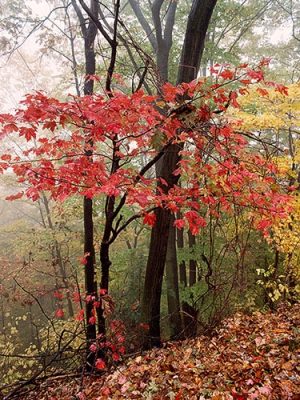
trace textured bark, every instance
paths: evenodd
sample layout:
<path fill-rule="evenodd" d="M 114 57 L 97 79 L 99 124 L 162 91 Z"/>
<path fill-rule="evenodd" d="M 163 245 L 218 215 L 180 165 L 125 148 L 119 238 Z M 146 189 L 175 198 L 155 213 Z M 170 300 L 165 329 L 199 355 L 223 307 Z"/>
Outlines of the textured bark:
<path fill-rule="evenodd" d="M 206 35 L 210 20 L 215 6 L 218 0 L 194 0 L 192 4 L 187 23 L 185 38 L 181 54 L 180 64 L 178 70 L 177 83 L 179 84 L 183 82 L 189 82 L 196 78 L 199 68 L 204 48 Z"/>
<path fill-rule="evenodd" d="M 160 310 L 162 283 L 166 258 L 168 241 L 171 219 L 171 214 L 169 210 L 162 208 L 155 210 L 156 219 L 156 223 L 151 232 L 150 249 L 146 268 L 146 272 L 142 306 L 142 320 L 149 324 L 149 331 L 145 338 L 144 347 L 149 348 L 156 346 L 160 346 Z M 168 147 L 164 156 L 164 161 L 161 165 L 159 176 L 164 177 L 169 186 L 161 185 L 161 191 L 168 192 L 169 188 L 178 182 L 178 176 L 174 176 L 172 172 L 174 171 L 180 158 L 178 146 L 174 144 Z M 166 157 L 168 154 L 172 156 Z"/>
<path fill-rule="evenodd" d="M 160 337 L 160 301 L 163 275 L 166 256 L 169 231 L 171 220 L 171 213 L 167 210 L 158 210 L 156 213 L 156 225 L 152 228 L 149 252 L 149 256 L 146 269 L 145 286 L 142 307 L 142 319 L 149 324 L 149 332 L 144 341 L 144 347 L 159 346 L 161 342 Z M 188 82 L 196 78 L 200 63 L 201 57 L 203 52 L 206 33 L 213 10 L 216 4 L 217 0 L 194 0 L 192 4 L 188 19 L 185 37 L 178 72 L 177 83 Z M 174 177 L 172 173 L 175 169 L 180 158 L 179 153 L 182 147 L 172 145 L 165 154 L 162 160 L 161 176 L 168 183 L 168 187 L 163 189 L 168 192 L 178 180 L 179 176 Z"/>

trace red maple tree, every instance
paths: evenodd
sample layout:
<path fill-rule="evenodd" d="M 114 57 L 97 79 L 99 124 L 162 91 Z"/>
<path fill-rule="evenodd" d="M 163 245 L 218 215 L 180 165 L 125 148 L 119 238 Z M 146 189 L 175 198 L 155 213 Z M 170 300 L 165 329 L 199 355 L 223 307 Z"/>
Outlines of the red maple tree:
<path fill-rule="evenodd" d="M 206 224 L 206 217 L 224 212 L 231 213 L 236 206 L 247 207 L 251 219 L 256 226 L 266 232 L 274 219 L 285 215 L 288 198 L 276 183 L 276 167 L 272 162 L 253 150 L 249 144 L 249 140 L 240 133 L 238 122 L 226 117 L 228 106 L 238 107 L 238 98 L 247 92 L 247 87 L 263 80 L 263 61 L 255 70 L 245 65 L 232 69 L 223 65 L 216 65 L 212 71 L 214 78 L 209 81 L 196 80 L 176 87 L 168 83 L 163 88 L 163 97 L 145 95 L 141 90 L 129 95 L 116 91 L 107 95 L 94 94 L 82 97 L 71 96 L 64 102 L 40 92 L 27 95 L 15 113 L 0 115 L 1 136 L 17 135 L 24 138 L 26 143 L 21 150 L 14 148 L 2 156 L 1 171 L 12 168 L 20 183 L 26 183 L 26 189 L 8 198 L 12 200 L 25 196 L 35 201 L 43 191 L 49 192 L 53 199 L 62 201 L 68 197 L 78 195 L 90 197 L 103 196 L 105 200 L 105 220 L 100 248 L 101 276 L 100 295 L 95 294 L 95 301 L 101 306 L 101 293 L 108 294 L 110 260 L 109 253 L 111 245 L 122 231 L 135 219 L 142 217 L 145 224 L 154 225 L 156 221 L 155 210 L 162 207 L 176 213 L 181 210 L 182 218 L 175 220 L 176 228 L 188 227 L 195 236 Z M 176 178 L 172 184 L 154 175 L 154 167 L 172 145 L 181 148 L 179 161 L 175 170 L 169 172 Z M 105 334 L 105 322 L 102 308 L 98 307 L 99 332 Z M 125 205 L 131 205 L 132 215 L 125 219 L 121 211 Z M 269 83 L 283 93 L 287 93 L 285 86 Z M 95 313 L 86 319 L 91 323 L 96 323 Z M 176 184 L 180 175 L 182 184 Z"/>

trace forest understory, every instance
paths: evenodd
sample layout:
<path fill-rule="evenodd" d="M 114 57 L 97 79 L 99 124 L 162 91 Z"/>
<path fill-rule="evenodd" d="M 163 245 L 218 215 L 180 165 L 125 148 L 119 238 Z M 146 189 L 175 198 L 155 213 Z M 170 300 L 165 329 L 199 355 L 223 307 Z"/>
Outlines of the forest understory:
<path fill-rule="evenodd" d="M 300 304 L 296 304 L 288 307 L 284 305 L 274 312 L 254 312 L 250 314 L 238 313 L 223 322 L 220 328 L 210 337 L 204 336 L 182 341 L 164 343 L 162 348 L 158 348 L 126 358 L 101 376 L 54 376 L 34 382 L 34 386 L 28 387 L 11 398 L 27 400 L 57 400 L 146 399 L 157 400 L 168 399 L 179 400 L 183 399 L 198 400 L 203 399 L 222 400 L 264 399 L 281 400 L 286 399 L 295 400 L 300 398 L 299 355 Z"/>

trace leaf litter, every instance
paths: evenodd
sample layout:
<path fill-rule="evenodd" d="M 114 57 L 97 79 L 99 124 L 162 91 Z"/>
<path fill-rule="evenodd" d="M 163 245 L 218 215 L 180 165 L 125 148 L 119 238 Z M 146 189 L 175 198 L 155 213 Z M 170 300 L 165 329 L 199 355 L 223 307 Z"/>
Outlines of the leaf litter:
<path fill-rule="evenodd" d="M 238 313 L 225 321 L 212 337 L 200 336 L 196 338 L 174 342 L 166 342 L 161 349 L 153 349 L 119 363 L 110 371 L 99 377 L 85 377 L 81 388 L 78 380 L 64 377 L 60 380 L 46 380 L 32 392 L 23 395 L 19 395 L 18 399 L 31 400 L 35 399 L 44 400 L 111 400 L 125 399 L 172 400 L 206 400 L 244 400 L 249 399 L 296 400 L 300 399 L 300 362 L 299 338 L 300 304 L 289 307 L 283 305 L 275 312 L 255 312 L 250 315 Z"/>

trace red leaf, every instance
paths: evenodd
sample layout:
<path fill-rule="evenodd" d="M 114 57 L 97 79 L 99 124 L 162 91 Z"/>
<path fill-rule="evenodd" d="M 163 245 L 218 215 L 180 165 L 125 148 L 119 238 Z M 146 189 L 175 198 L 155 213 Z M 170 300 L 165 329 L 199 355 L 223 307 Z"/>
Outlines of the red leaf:
<path fill-rule="evenodd" d="M 95 345 L 94 343 L 90 345 L 89 350 L 92 352 L 96 352 L 97 350 L 97 348 L 96 343 Z"/>
<path fill-rule="evenodd" d="M 82 308 L 77 314 L 75 318 L 76 320 L 80 322 L 84 320 L 84 311 Z"/>
<path fill-rule="evenodd" d="M 19 131 L 20 132 L 20 136 L 25 136 L 26 140 L 29 141 L 31 139 L 36 137 L 36 133 L 35 129 L 31 128 L 21 127 Z"/>
<path fill-rule="evenodd" d="M 143 223 L 148 225 L 150 226 L 154 226 L 156 221 L 156 215 L 153 213 L 148 213 L 144 216 L 143 221 Z"/>
<path fill-rule="evenodd" d="M 175 400 L 181 400 L 182 398 L 183 392 L 181 388 L 177 394 L 176 393 Z"/>
<path fill-rule="evenodd" d="M 106 365 L 104 360 L 100 359 L 97 359 L 95 363 L 95 368 L 99 370 L 105 369 Z"/>
<path fill-rule="evenodd" d="M 230 80 L 234 77 L 234 73 L 231 71 L 227 69 L 226 69 L 220 73 L 220 76 L 224 79 Z"/>
<path fill-rule="evenodd" d="M 62 300 L 64 296 L 63 295 L 60 291 L 54 291 L 53 295 L 56 299 L 61 300 Z"/>
<path fill-rule="evenodd" d="M 268 91 L 265 89 L 261 88 L 257 88 L 256 91 L 262 96 L 266 96 L 268 95 Z"/>
<path fill-rule="evenodd" d="M 185 221 L 182 219 L 176 219 L 174 222 L 174 226 L 179 229 L 183 229 L 185 225 Z"/>
<path fill-rule="evenodd" d="M 115 361 L 119 361 L 120 359 L 120 355 L 117 353 L 113 353 L 112 355 L 112 359 Z"/>
<path fill-rule="evenodd" d="M 17 200 L 18 199 L 22 198 L 22 197 L 24 194 L 24 192 L 19 192 L 19 193 L 12 195 L 7 196 L 5 199 L 9 201 Z"/>
<path fill-rule="evenodd" d="M 64 311 L 61 309 L 57 309 L 55 313 L 55 316 L 58 318 L 63 318 L 64 316 Z"/>
<path fill-rule="evenodd" d="M 3 154 L 1 157 L 2 160 L 5 161 L 10 161 L 11 159 L 11 155 L 9 154 Z"/>
<path fill-rule="evenodd" d="M 89 253 L 85 253 L 84 256 L 79 259 L 80 264 L 85 265 L 86 265 L 88 261 L 87 262 L 87 257 L 91 254 Z"/>

